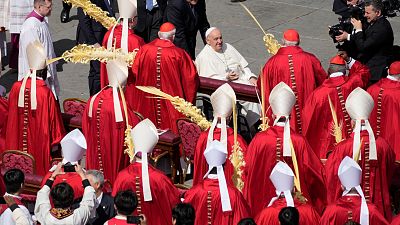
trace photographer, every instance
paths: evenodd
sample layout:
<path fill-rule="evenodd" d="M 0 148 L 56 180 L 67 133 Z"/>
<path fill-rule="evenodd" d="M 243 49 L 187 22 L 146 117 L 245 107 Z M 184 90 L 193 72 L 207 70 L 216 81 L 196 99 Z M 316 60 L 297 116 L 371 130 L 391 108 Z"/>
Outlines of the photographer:
<path fill-rule="evenodd" d="M 336 36 L 336 40 L 340 42 L 347 41 L 345 42 L 350 42 L 350 45 L 354 46 L 357 54 L 356 60 L 357 59 L 369 67 L 371 74 L 370 83 L 376 83 L 380 78 L 385 76 L 385 68 L 388 64 L 391 49 L 393 45 L 394 37 L 392 28 L 389 22 L 382 13 L 384 8 L 381 0 L 373 0 L 365 2 L 365 12 L 364 16 L 367 22 L 367 27 L 364 29 L 361 21 L 352 17 L 351 22 L 354 28 L 352 34 L 350 34 L 344 30 L 340 35 Z"/>
<path fill-rule="evenodd" d="M 117 215 L 113 218 L 107 221 L 104 225 L 108 225 L 108 224 L 112 225 L 116 224 L 121 225 L 134 224 L 147 225 L 147 221 L 145 216 L 142 214 L 138 216 L 132 216 L 138 205 L 138 199 L 136 195 L 133 191 L 127 190 L 125 191 L 121 191 L 117 193 L 114 200 L 115 206 L 117 210 Z"/>

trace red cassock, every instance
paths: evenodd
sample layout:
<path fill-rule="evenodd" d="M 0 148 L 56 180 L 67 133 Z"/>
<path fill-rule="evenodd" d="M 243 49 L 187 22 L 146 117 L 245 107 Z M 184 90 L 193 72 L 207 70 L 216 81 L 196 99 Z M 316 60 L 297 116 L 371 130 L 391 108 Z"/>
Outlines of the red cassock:
<path fill-rule="evenodd" d="M 59 144 L 65 133 L 60 109 L 58 104 L 55 99 L 54 95 L 43 80 L 36 80 L 37 90 L 37 110 L 31 110 L 30 101 L 30 96 L 31 78 L 29 78 L 26 83 L 25 96 L 25 104 L 24 108 L 18 108 L 18 97 L 22 81 L 16 82 L 13 86 L 9 96 L 9 113 L 7 123 L 6 145 L 6 149 L 21 150 L 33 155 L 36 163 L 36 173 L 39 175 L 44 176 L 50 168 L 50 153 L 51 147 Z M 25 120 L 27 124 L 23 124 Z"/>
<path fill-rule="evenodd" d="M 362 169 L 362 181 L 361 186 L 367 201 L 375 204 L 381 213 L 390 221 L 392 216 L 389 189 L 394 168 L 395 154 L 386 141 L 380 137 L 376 138 L 377 160 L 369 160 L 369 139 L 367 131 L 360 131 L 360 138 L 362 139 L 361 156 L 361 160 L 359 163 Z M 328 159 L 325 166 L 326 174 L 328 203 L 333 204 L 341 197 L 342 193 L 341 184 L 338 175 L 338 169 L 341 162 L 345 156 L 353 157 L 353 133 L 351 137 L 337 145 Z"/>
<path fill-rule="evenodd" d="M 301 111 L 306 100 L 306 99 L 317 86 L 321 85 L 323 81 L 327 78 L 327 75 L 318 59 L 313 55 L 304 51 L 298 46 L 290 46 L 286 47 L 281 47 L 276 54 L 269 59 L 263 69 L 262 75 L 262 79 L 258 79 L 257 87 L 261 88 L 261 81 L 263 80 L 264 84 L 266 104 L 266 109 L 270 106 L 268 101 L 271 90 L 280 82 L 284 82 L 291 87 L 296 96 L 297 100 L 295 105 L 293 108 L 291 116 L 291 127 L 301 134 Z M 271 113 L 268 109 L 267 116 L 270 118 L 271 126 L 273 121 Z"/>
<path fill-rule="evenodd" d="M 53 185 L 53 187 L 58 184 L 64 182 L 65 182 L 71 186 L 74 192 L 74 200 L 80 200 L 83 196 L 84 190 L 81 177 L 75 172 L 66 172 L 68 173 L 58 175 L 55 179 Z M 50 178 L 53 172 L 48 171 L 44 177 L 41 182 L 41 186 L 42 188 L 45 184 L 48 178 Z"/>
<path fill-rule="evenodd" d="M 348 196 L 343 196 L 338 199 L 335 204 L 329 205 L 324 212 L 323 216 L 321 218 L 321 225 L 344 225 L 347 221 L 351 220 L 359 223 L 360 219 L 361 197 L 357 195 L 356 196 L 352 195 L 346 195 Z M 374 204 L 367 203 L 369 212 L 369 225 L 384 225 L 388 223 L 382 214 Z"/>
<path fill-rule="evenodd" d="M 195 208 L 196 216 L 195 225 L 217 224 L 230 225 L 236 225 L 241 219 L 250 217 L 250 212 L 249 207 L 247 203 L 238 189 L 236 189 L 232 184 L 227 184 L 230 200 L 232 211 L 226 212 L 222 212 L 222 207 L 218 179 L 210 179 L 206 178 L 202 183 L 200 183 L 193 187 L 185 193 L 185 198 L 184 202 L 189 203 Z"/>
<path fill-rule="evenodd" d="M 368 85 L 370 76 L 371 76 L 369 69 L 367 66 L 358 61 L 355 61 L 350 70 L 348 75 L 350 79 L 354 79 L 359 80 L 360 78 L 362 82 L 362 86 L 359 87 L 362 87 L 364 89 L 366 89 Z M 358 82 L 360 81 L 356 81 L 354 82 Z"/>
<path fill-rule="evenodd" d="M 82 130 L 87 142 L 86 161 L 86 167 L 89 169 L 94 169 L 103 171 L 105 179 L 109 179 L 112 184 L 117 176 L 118 172 L 125 168 L 129 165 L 129 157 L 123 153 L 125 148 L 124 144 L 126 125 L 125 115 L 122 104 L 121 96 L 119 94 L 120 103 L 123 117 L 123 121 L 119 122 L 115 122 L 115 116 L 113 98 L 113 88 L 107 87 L 98 94 L 93 103 L 92 118 L 88 116 L 91 97 L 88 101 L 82 119 Z M 129 124 L 133 127 L 141 120 L 128 108 L 128 116 Z"/>
<path fill-rule="evenodd" d="M 197 142 L 196 149 L 194 155 L 194 167 L 193 182 L 193 186 L 203 181 L 204 176 L 207 172 L 209 168 L 208 164 L 203 154 L 206 148 L 209 129 L 200 134 L 199 138 Z M 224 169 L 225 176 L 228 183 L 232 183 L 232 177 L 234 173 L 234 169 L 232 164 L 229 159 L 232 151 L 232 147 L 234 143 L 234 132 L 232 128 L 227 128 L 227 148 L 228 154 Z M 245 156 L 247 149 L 247 145 L 244 139 L 238 134 L 238 141 L 244 155 Z M 217 127 L 214 130 L 214 140 L 220 140 L 221 136 L 221 129 Z"/>
<path fill-rule="evenodd" d="M 145 202 L 143 196 L 141 163 L 135 162 L 120 172 L 113 186 L 112 196 L 114 196 L 120 191 L 127 190 L 131 190 L 137 194 L 139 203 L 137 209 L 134 214 L 145 214 L 147 217 L 147 225 L 172 225 L 172 209 L 176 204 L 180 202 L 179 196 L 179 192 L 172 183 L 171 180 L 162 173 L 150 165 L 148 167 L 149 171 L 150 185 L 152 197 L 152 201 Z"/>
<path fill-rule="evenodd" d="M 0 97 L 0 152 L 3 152 L 5 149 L 5 139 L 7 122 L 8 110 L 8 101 L 6 98 Z"/>
<path fill-rule="evenodd" d="M 377 83 L 369 87 L 368 90 L 369 94 L 374 98 L 375 106 L 370 116 L 369 120 L 372 128 L 377 136 L 380 136 L 386 140 L 395 152 L 396 156 L 396 160 L 400 160 L 400 139 L 397 132 L 400 130 L 400 120 L 397 113 L 400 111 L 400 82 L 391 80 L 384 78 Z"/>
<path fill-rule="evenodd" d="M 145 44 L 144 40 L 133 32 L 131 29 L 128 29 L 128 52 L 132 52 L 141 48 L 141 46 Z M 113 47 L 115 44 L 115 48 L 121 48 L 121 47 L 122 25 L 120 24 L 115 27 L 114 32 L 113 39 L 114 37 L 113 43 Z M 109 84 L 108 79 L 107 71 L 106 67 L 106 63 L 101 63 L 100 71 L 100 75 L 101 89 Z M 103 47 L 107 48 L 107 45 L 109 37 L 111 33 L 112 29 L 109 29 L 107 33 L 105 34 L 102 45 Z M 128 76 L 131 76 L 131 71 L 129 70 L 130 75 Z"/>
<path fill-rule="evenodd" d="M 395 216 L 390 224 L 393 225 L 400 225 L 400 215 L 396 215 L 398 216 Z"/>
<path fill-rule="evenodd" d="M 159 129 L 170 129 L 177 134 L 176 120 L 182 116 L 173 106 L 168 100 L 164 100 L 157 98 L 148 98 L 151 94 L 145 93 L 134 86 L 151 86 L 159 88 L 164 92 L 173 96 L 178 96 L 190 102 L 194 102 L 199 82 L 197 71 L 189 55 L 182 49 L 175 46 L 171 41 L 156 39 L 155 40 L 143 46 L 139 51 L 136 56 L 134 64 L 132 68 L 133 72 L 132 76 L 128 78 L 128 83 L 126 91 L 126 98 L 128 103 L 132 109 L 141 113 L 145 118 L 149 118 Z"/>
<path fill-rule="evenodd" d="M 327 154 L 331 151 L 336 143 L 335 137 L 333 131 L 333 118 L 328 98 L 330 96 L 339 126 L 341 126 L 342 139 L 347 139 L 350 135 L 352 131 L 351 124 L 351 119 L 345 108 L 345 102 L 349 94 L 357 87 L 361 87 L 363 84 L 361 79 L 357 77 L 352 77 L 341 76 L 337 77 L 332 77 L 325 80 L 321 86 L 314 90 L 308 98 L 303 109 L 303 133 L 318 157 L 323 159 L 327 158 Z"/>
<path fill-rule="evenodd" d="M 280 225 L 278 217 L 279 213 L 281 209 L 287 207 L 287 204 L 285 198 L 279 198 L 269 207 L 264 208 L 255 218 L 256 225 Z M 294 204 L 299 213 L 299 225 L 320 225 L 320 217 L 313 207 L 308 204 L 302 203 L 296 199 L 294 199 Z M 268 205 L 269 201 L 265 204 Z"/>
<path fill-rule="evenodd" d="M 283 157 L 283 132 L 284 128 L 279 126 L 274 126 L 265 131 L 258 133 L 253 139 L 249 146 L 245 160 L 246 161 L 245 174 L 246 179 L 244 182 L 243 194 L 250 206 L 252 215 L 255 216 L 268 204 L 272 197 L 276 197 L 275 189 L 269 177 L 278 160 L 285 162 L 294 170 L 293 162 L 291 157 Z M 321 214 L 326 204 L 325 174 L 323 165 L 318 157 L 314 153 L 304 137 L 291 130 L 291 140 L 293 144 L 296 155 L 300 177 L 300 181 L 302 193 L 317 210 Z"/>

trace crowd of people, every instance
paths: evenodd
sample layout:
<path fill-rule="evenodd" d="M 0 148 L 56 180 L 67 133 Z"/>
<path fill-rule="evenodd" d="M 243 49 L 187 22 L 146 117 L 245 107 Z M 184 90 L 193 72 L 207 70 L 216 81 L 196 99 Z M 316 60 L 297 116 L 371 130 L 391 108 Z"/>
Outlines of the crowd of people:
<path fill-rule="evenodd" d="M 230 225 L 279 224 L 283 225 L 312 224 L 334 225 L 355 224 L 400 224 L 398 191 L 400 144 L 396 136 L 400 123 L 396 113 L 400 106 L 400 60 L 393 57 L 393 30 L 383 14 L 382 0 L 364 1 L 365 19 L 352 18 L 353 32 L 342 31 L 334 39 L 339 42 L 337 54 L 330 60 L 327 70 L 323 68 L 318 58 L 300 47 L 300 33 L 295 29 L 284 30 L 280 48 L 266 63 L 259 75 L 252 73 L 246 60 L 232 45 L 224 42 L 221 30 L 208 24 L 205 0 L 118 0 L 119 18 L 114 26 L 106 28 L 83 8 L 78 8 L 77 43 L 110 50 L 120 49 L 121 54 L 136 53 L 133 63 L 117 58 L 101 62 L 92 59 L 88 78 L 90 96 L 83 111 L 80 129 L 69 130 L 64 125 L 58 97 L 60 88 L 55 67 L 53 42 L 47 19 L 52 10 L 52 0 L 35 0 L 19 7 L 24 17 L 14 16 L 13 4 L 8 4 L 3 18 L 10 18 L 0 31 L 11 30 L 10 68 L 18 69 L 18 77 L 7 97 L 0 97 L 0 152 L 16 150 L 32 157 L 36 164 L 35 174 L 43 179 L 34 198 L 34 209 L 29 210 L 23 198 L 26 173 L 19 168 L 9 168 L 0 180 L 0 224 L 83 224 L 200 225 L 219 224 Z M 179 135 L 178 119 L 185 115 L 203 118 L 192 122 L 193 126 L 203 128 L 198 138 L 190 140 L 195 147 L 192 168 L 193 186 L 178 186 L 162 171 L 152 166 L 150 158 L 163 132 L 167 130 Z M 222 83 L 208 98 L 212 108 L 212 121 L 208 121 L 191 106 L 196 103 L 200 78 Z M 240 100 L 240 87 L 250 87 L 261 95 L 259 103 Z M 259 129 L 253 138 L 247 139 L 238 134 L 237 113 L 245 119 L 249 133 Z M 94 4 L 114 18 L 114 1 L 93 1 Z M 61 22 L 68 22 L 71 5 L 65 4 L 60 16 Z M 195 56 L 196 36 L 199 31 L 205 47 Z M 148 98 L 148 93 L 142 92 L 144 86 L 165 97 Z M 62 160 L 54 165 L 51 160 L 61 154 Z M 20 19 L 18 28 L 12 28 L 15 19 Z M 350 7 L 359 1 L 347 1 Z M 239 88 L 233 89 L 231 83 L 237 83 Z"/>

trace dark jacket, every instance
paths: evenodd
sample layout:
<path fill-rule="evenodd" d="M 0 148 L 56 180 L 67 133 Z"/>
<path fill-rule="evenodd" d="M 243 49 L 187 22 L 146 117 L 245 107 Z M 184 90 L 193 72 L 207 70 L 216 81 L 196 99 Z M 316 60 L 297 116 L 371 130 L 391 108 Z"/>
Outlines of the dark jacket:
<path fill-rule="evenodd" d="M 91 18 L 83 12 L 82 8 L 78 8 L 77 13 L 79 21 L 77 28 L 77 33 L 76 38 L 77 44 L 87 44 L 92 45 L 96 43 L 102 44 L 103 38 L 106 32 L 107 32 L 107 28 L 103 27 L 100 23 Z M 110 0 L 110 5 L 107 0 L 89 0 L 94 4 L 99 7 L 104 11 L 108 12 L 110 16 L 114 17 L 114 13 L 112 8 L 114 0 Z"/>
<path fill-rule="evenodd" d="M 199 30 L 205 44 L 205 34 L 206 30 L 210 27 L 206 14 L 206 9 L 205 0 L 199 0 L 196 5 L 192 6 L 185 0 L 169 0 L 168 5 L 166 11 L 167 20 L 176 26 L 176 33 L 174 43 L 177 46 L 184 49 L 191 57 L 193 59 L 195 59 L 195 55 L 196 39 L 197 33 Z"/>
<path fill-rule="evenodd" d="M 375 22 L 362 31 L 364 32 L 359 32 L 351 36 L 351 41 L 355 44 L 358 55 L 357 57 L 361 62 L 369 67 L 371 74 L 370 80 L 376 81 L 379 80 L 384 72 L 385 67 L 389 64 L 389 60 L 394 40 L 393 31 L 390 22 L 386 18 L 382 17 Z"/>
<path fill-rule="evenodd" d="M 116 215 L 116 211 L 115 211 L 113 198 L 110 195 L 103 193 L 103 196 L 100 205 L 97 207 L 96 212 L 96 217 L 89 219 L 87 225 L 102 225 L 107 221 L 112 218 Z"/>
<path fill-rule="evenodd" d="M 135 28 L 136 31 L 139 32 L 143 32 L 145 28 L 146 24 L 147 13 L 146 12 L 146 0 L 137 0 L 137 6 L 138 22 Z M 159 10 L 161 10 L 161 14 L 164 15 L 164 12 L 167 6 L 167 0 L 157 0 L 157 2 Z"/>

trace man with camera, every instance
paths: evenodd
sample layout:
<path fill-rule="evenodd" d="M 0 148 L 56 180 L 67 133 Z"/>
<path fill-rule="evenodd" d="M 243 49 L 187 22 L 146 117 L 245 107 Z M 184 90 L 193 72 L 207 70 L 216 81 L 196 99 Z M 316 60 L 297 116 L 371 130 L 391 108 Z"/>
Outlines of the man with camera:
<path fill-rule="evenodd" d="M 388 65 L 390 52 L 392 48 L 394 39 L 392 27 L 383 14 L 384 7 L 382 0 L 373 0 L 365 2 L 365 11 L 364 16 L 367 22 L 366 28 L 364 29 L 361 20 L 355 18 L 351 18 L 351 23 L 353 26 L 353 31 L 350 35 L 348 32 L 344 31 L 339 35 L 334 38 L 340 42 L 344 41 L 353 46 L 356 52 L 356 58 L 364 64 L 365 64 L 369 67 L 371 74 L 370 83 L 376 83 L 380 78 L 385 76 L 385 67 Z"/>

